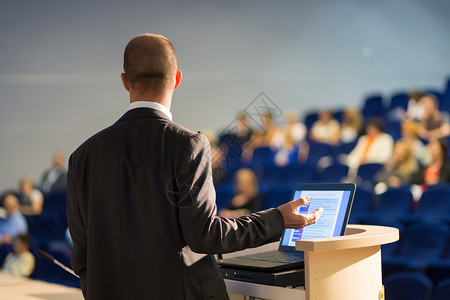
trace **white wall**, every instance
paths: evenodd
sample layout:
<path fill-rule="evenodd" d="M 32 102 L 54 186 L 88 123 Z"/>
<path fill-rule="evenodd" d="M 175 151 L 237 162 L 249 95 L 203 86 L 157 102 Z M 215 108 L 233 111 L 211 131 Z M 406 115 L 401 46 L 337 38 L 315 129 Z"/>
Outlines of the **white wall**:
<path fill-rule="evenodd" d="M 194 130 L 212 129 L 218 130 L 232 122 L 235 115 L 263 91 L 283 109 L 293 108 L 301 112 L 324 106 L 335 108 L 353 104 L 359 105 L 365 94 L 375 91 L 388 95 L 396 90 L 427 87 L 442 88 L 450 70 L 450 43 L 447 35 L 450 25 L 450 3 L 444 0 L 316 1 L 188 1 L 125 1 L 115 4 L 90 1 L 0 1 L 0 189 L 15 187 L 20 177 L 29 175 L 36 179 L 50 163 L 50 155 L 56 148 L 70 153 L 87 137 L 118 119 L 126 109 L 128 100 L 120 82 L 123 49 L 129 39 L 143 32 L 156 32 L 167 36 L 175 46 L 184 76 L 181 87 L 175 94 L 172 111 L 176 121 Z"/>

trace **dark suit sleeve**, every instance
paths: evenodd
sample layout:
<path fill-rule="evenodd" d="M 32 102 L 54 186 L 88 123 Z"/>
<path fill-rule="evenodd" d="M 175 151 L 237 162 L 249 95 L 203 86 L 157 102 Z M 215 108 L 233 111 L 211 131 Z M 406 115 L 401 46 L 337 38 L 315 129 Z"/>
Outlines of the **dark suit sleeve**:
<path fill-rule="evenodd" d="M 86 249 L 87 243 L 87 239 L 85 223 L 82 216 L 80 208 L 80 200 L 77 196 L 77 189 L 76 180 L 73 167 L 73 159 L 71 156 L 69 163 L 69 169 L 67 179 L 68 183 L 67 206 L 69 231 L 74 244 L 74 251 L 71 260 L 71 265 L 75 273 L 80 276 L 80 281 L 81 279 L 83 293 L 86 293 L 86 276 L 87 254 Z"/>
<path fill-rule="evenodd" d="M 214 254 L 231 252 L 257 246 L 279 240 L 284 228 L 282 214 L 276 209 L 271 209 L 235 219 L 229 219 L 216 216 L 215 192 L 212 179 L 210 146 L 206 138 L 200 134 L 196 134 L 190 141 L 184 152 L 175 180 L 177 191 L 177 203 L 179 210 L 179 221 L 183 236 L 188 246 L 197 253 L 203 253 Z"/>

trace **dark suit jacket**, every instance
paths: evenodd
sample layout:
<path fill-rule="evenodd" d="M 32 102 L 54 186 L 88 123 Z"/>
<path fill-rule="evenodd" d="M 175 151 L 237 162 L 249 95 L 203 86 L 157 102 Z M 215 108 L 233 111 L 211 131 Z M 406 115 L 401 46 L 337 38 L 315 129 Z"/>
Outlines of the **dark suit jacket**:
<path fill-rule="evenodd" d="M 68 221 L 75 248 L 71 262 L 76 273 L 80 275 L 84 295 L 88 300 L 117 299 L 227 299 L 224 282 L 218 270 L 214 257 L 206 254 L 231 252 L 276 241 L 280 238 L 284 226 L 281 213 L 275 208 L 237 219 L 225 219 L 216 216 L 215 193 L 212 180 L 209 143 L 202 134 L 190 131 L 170 121 L 162 112 L 148 108 L 138 108 L 129 111 L 113 125 L 90 138 L 73 153 L 69 161 L 68 188 Z"/>

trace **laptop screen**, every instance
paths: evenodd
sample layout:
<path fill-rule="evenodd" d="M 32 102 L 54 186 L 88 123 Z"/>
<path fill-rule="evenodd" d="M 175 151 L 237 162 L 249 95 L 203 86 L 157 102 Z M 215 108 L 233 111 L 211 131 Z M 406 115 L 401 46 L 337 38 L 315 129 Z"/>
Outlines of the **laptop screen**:
<path fill-rule="evenodd" d="M 292 200 L 296 200 L 305 196 L 309 196 L 311 200 L 308 204 L 297 208 L 296 212 L 304 214 L 312 212 L 321 206 L 324 209 L 323 213 L 316 224 L 311 225 L 301 229 L 285 229 L 280 245 L 280 249 L 285 248 L 295 248 L 295 241 L 297 240 L 332 237 L 344 235 L 354 195 L 355 184 L 298 184 L 294 190 Z"/>

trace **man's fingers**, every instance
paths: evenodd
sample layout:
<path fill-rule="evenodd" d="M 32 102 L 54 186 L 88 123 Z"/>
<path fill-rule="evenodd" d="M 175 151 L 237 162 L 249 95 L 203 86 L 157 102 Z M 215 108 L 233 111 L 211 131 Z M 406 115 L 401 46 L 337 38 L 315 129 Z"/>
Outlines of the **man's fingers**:
<path fill-rule="evenodd" d="M 296 200 L 294 200 L 290 202 L 292 207 L 293 207 L 293 210 L 300 206 L 302 206 L 310 202 L 310 198 L 307 196 L 300 198 Z"/>
<path fill-rule="evenodd" d="M 322 214 L 323 212 L 323 208 L 318 208 L 313 212 L 305 215 L 305 216 L 308 225 L 316 223 L 319 218 Z"/>

